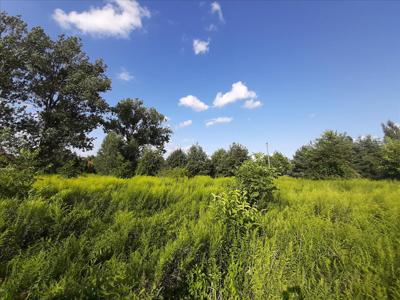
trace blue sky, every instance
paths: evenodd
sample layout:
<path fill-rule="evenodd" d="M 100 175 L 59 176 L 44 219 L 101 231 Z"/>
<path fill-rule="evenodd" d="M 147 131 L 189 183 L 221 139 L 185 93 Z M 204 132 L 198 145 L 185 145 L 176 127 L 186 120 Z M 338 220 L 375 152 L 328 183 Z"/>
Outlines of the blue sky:
<path fill-rule="evenodd" d="M 307 1 L 225 1 L 214 2 L 198 1 L 17 1 L 1 0 L 0 7 L 11 15 L 21 15 L 29 26 L 42 26 L 53 38 L 62 33 L 80 35 L 90 59 L 102 58 L 108 66 L 107 74 L 112 80 L 112 90 L 103 96 L 111 104 L 128 97 L 143 99 L 146 105 L 154 107 L 167 116 L 174 133 L 168 148 L 187 147 L 198 141 L 209 154 L 221 147 L 227 148 L 232 142 L 242 143 L 252 152 L 265 151 L 265 141 L 269 142 L 271 151 L 278 150 L 290 156 L 302 145 L 319 136 L 323 130 L 332 129 L 347 133 L 354 137 L 367 134 L 382 137 L 380 123 L 390 119 L 400 122 L 400 2 L 366 1 Z M 95 153 L 104 135 L 100 129 L 93 133 L 97 138 Z"/>

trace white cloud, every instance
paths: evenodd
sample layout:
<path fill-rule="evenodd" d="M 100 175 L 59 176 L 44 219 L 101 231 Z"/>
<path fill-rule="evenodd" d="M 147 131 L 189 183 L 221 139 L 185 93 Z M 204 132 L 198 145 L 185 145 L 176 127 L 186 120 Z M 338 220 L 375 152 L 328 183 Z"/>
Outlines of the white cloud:
<path fill-rule="evenodd" d="M 224 19 L 221 7 L 219 3 L 215 1 L 211 3 L 211 13 L 217 13 L 220 21 L 223 22 L 224 22 Z"/>
<path fill-rule="evenodd" d="M 127 71 L 123 69 L 122 70 L 121 72 L 117 74 L 118 78 L 119 79 L 125 81 L 130 81 L 134 79 L 134 76 L 132 75 Z"/>
<path fill-rule="evenodd" d="M 207 53 L 209 50 L 209 45 L 210 41 L 207 41 L 196 39 L 194 40 L 193 41 L 193 48 L 194 52 L 196 55 L 203 54 Z"/>
<path fill-rule="evenodd" d="M 196 111 L 203 111 L 208 109 L 210 107 L 196 97 L 192 95 L 187 95 L 189 96 L 182 97 L 179 101 L 179 106 L 184 106 L 189 107 Z"/>
<path fill-rule="evenodd" d="M 192 125 L 193 121 L 192 123 L 192 120 L 186 120 L 178 124 L 177 128 L 176 126 L 177 129 L 186 127 Z"/>
<path fill-rule="evenodd" d="M 132 30 L 138 29 L 142 28 L 142 19 L 146 17 L 150 18 L 150 12 L 146 7 L 142 7 L 136 0 L 110 0 L 110 3 L 108 3 L 102 7 L 91 7 L 89 10 L 80 12 L 74 11 L 67 13 L 58 8 L 53 13 L 52 17 L 62 28 L 67 29 L 74 28 L 85 34 L 89 34 L 97 36 L 110 36 L 127 38 Z"/>
<path fill-rule="evenodd" d="M 263 105 L 261 101 L 252 99 L 248 99 L 250 100 L 246 100 L 244 104 L 244 108 L 250 109 L 254 109 L 262 106 Z"/>
<path fill-rule="evenodd" d="M 240 100 L 251 99 L 255 99 L 257 96 L 255 92 L 248 89 L 248 88 L 245 84 L 240 81 L 237 82 L 233 84 L 232 83 L 232 87 L 230 91 L 225 93 L 220 92 L 217 94 L 213 103 L 215 107 L 222 107 L 230 103 L 233 103 Z"/>
<path fill-rule="evenodd" d="M 219 117 L 217 118 L 216 118 L 206 122 L 206 124 L 205 124 L 207 127 L 219 124 L 231 123 L 230 122 L 234 119 L 230 117 Z"/>
<path fill-rule="evenodd" d="M 208 31 L 212 32 L 213 31 L 217 31 L 218 28 L 217 27 L 215 24 L 210 24 L 207 28 L 206 26 L 206 31 Z"/>

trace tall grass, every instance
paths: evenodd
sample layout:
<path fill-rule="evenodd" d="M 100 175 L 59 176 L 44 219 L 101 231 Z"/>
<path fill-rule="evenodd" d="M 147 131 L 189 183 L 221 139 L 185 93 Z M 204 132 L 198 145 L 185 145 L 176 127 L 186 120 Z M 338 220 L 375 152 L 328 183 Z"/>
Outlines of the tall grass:
<path fill-rule="evenodd" d="M 0 200 L 0 299 L 62 299 L 85 298 L 97 299 L 124 298 L 128 299 L 165 298 L 253 299 L 300 298 L 312 299 L 373 298 L 400 298 L 400 183 L 387 181 L 348 180 L 315 181 L 282 177 L 277 180 L 278 190 L 275 195 L 275 201 L 264 211 L 256 211 L 255 226 L 240 227 L 241 222 L 229 223 L 233 216 L 224 217 L 228 212 L 220 206 L 212 196 L 228 190 L 234 183 L 232 179 L 212 179 L 208 177 L 176 178 L 135 177 L 131 179 L 119 179 L 111 177 L 91 176 L 68 179 L 48 175 L 37 180 L 30 195 L 24 199 L 7 197 Z"/>

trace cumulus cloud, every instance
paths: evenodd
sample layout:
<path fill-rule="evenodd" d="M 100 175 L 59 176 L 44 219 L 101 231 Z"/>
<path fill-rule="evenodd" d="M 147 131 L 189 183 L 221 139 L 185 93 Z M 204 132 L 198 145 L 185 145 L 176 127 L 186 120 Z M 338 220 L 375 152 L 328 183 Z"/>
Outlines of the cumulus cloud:
<path fill-rule="evenodd" d="M 176 126 L 177 129 L 186 127 L 192 125 L 192 120 L 186 120 L 178 124 L 177 128 Z"/>
<path fill-rule="evenodd" d="M 215 125 L 220 124 L 230 123 L 233 119 L 232 117 L 220 117 L 212 119 L 208 121 L 207 121 L 205 125 L 208 127 L 211 126 Z"/>
<path fill-rule="evenodd" d="M 244 104 L 244 108 L 250 109 L 254 109 L 262 106 L 263 105 L 261 101 L 252 99 L 248 99 L 250 100 L 246 100 Z"/>
<path fill-rule="evenodd" d="M 134 79 L 134 76 L 129 73 L 129 72 L 124 69 L 119 73 L 117 75 L 118 79 L 125 81 L 130 81 Z"/>
<path fill-rule="evenodd" d="M 187 95 L 189 96 L 182 97 L 179 101 L 178 105 L 181 106 L 185 106 L 191 108 L 196 111 L 203 111 L 208 109 L 209 107 L 209 106 L 196 97 L 192 95 Z"/>
<path fill-rule="evenodd" d="M 218 16 L 220 21 L 223 22 L 224 22 L 224 19 L 221 7 L 219 3 L 215 1 L 211 3 L 211 12 L 212 14 L 216 13 Z"/>
<path fill-rule="evenodd" d="M 213 103 L 215 107 L 222 107 L 228 104 L 233 103 L 240 100 L 250 99 L 254 99 L 258 96 L 257 95 L 254 91 L 249 90 L 247 86 L 243 83 L 240 81 L 237 82 L 232 84 L 232 87 L 230 91 L 225 93 L 219 92 L 216 96 Z"/>
<path fill-rule="evenodd" d="M 193 40 L 193 48 L 194 52 L 196 55 L 203 54 L 207 53 L 209 50 L 209 45 L 210 41 L 206 41 L 198 39 L 194 39 L 196 40 Z"/>
<path fill-rule="evenodd" d="M 80 12 L 74 11 L 67 13 L 58 8 L 54 11 L 52 17 L 63 29 L 71 29 L 75 28 L 84 34 L 88 34 L 98 36 L 109 36 L 127 38 L 131 31 L 142 28 L 142 18 L 150 18 L 150 12 L 146 7 L 142 7 L 136 0 L 112 0 L 102 7 L 91 7 L 89 10 Z"/>

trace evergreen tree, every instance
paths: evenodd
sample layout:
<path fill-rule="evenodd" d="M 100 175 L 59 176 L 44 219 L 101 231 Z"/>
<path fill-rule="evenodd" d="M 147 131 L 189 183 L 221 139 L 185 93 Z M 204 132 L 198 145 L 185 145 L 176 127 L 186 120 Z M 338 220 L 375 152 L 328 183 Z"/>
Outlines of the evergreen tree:
<path fill-rule="evenodd" d="M 280 152 L 274 152 L 270 159 L 271 166 L 274 167 L 277 171 L 279 175 L 289 175 L 291 171 L 292 167 L 290 160 Z"/>
<path fill-rule="evenodd" d="M 354 155 L 353 139 L 345 134 L 329 131 L 325 131 L 315 142 L 308 146 L 304 146 L 296 152 L 293 161 L 293 175 L 298 176 L 318 179 L 340 177 L 349 178 L 359 176 L 353 165 Z"/>
<path fill-rule="evenodd" d="M 212 175 L 215 177 L 222 177 L 229 176 L 230 173 L 231 175 L 230 168 L 229 159 L 227 151 L 223 149 L 218 149 L 213 153 L 211 157 Z"/>
<path fill-rule="evenodd" d="M 170 153 L 166 160 L 166 164 L 168 168 L 175 168 L 180 167 L 178 168 L 185 167 L 187 163 L 187 156 L 185 152 L 181 149 L 177 149 Z"/>
<path fill-rule="evenodd" d="M 243 162 L 249 159 L 249 156 L 247 148 L 237 143 L 233 143 L 229 148 L 227 152 L 228 161 L 229 165 L 229 170 L 227 176 L 234 176 L 234 175 Z"/>
<path fill-rule="evenodd" d="M 188 152 L 187 159 L 187 167 L 189 174 L 189 176 L 204 175 L 210 175 L 210 170 L 211 164 L 206 153 L 204 151 L 200 145 L 196 144 L 197 145 L 192 145 Z"/>
<path fill-rule="evenodd" d="M 400 179 L 400 140 L 389 138 L 387 138 L 383 146 L 382 153 L 383 160 L 382 161 L 382 168 L 384 177 L 394 179 Z"/>
<path fill-rule="evenodd" d="M 146 148 L 145 148 L 138 162 L 138 164 L 136 172 L 137 175 L 143 175 L 154 176 L 160 171 L 164 164 L 164 159 L 162 153 L 162 151 L 157 149 L 152 149 L 150 147 Z"/>
<path fill-rule="evenodd" d="M 381 164 L 382 166 L 382 153 L 381 148 L 382 146 L 379 140 L 373 138 L 373 137 L 369 135 L 365 137 L 357 139 L 354 145 L 354 152 L 355 150 L 354 159 L 354 166 L 357 171 L 362 177 L 375 179 L 379 179 L 382 175 Z"/>
<path fill-rule="evenodd" d="M 305 145 L 296 151 L 292 161 L 293 168 L 291 172 L 291 175 L 295 177 L 312 177 L 312 155 L 313 149 L 311 145 Z"/>
<path fill-rule="evenodd" d="M 121 136 L 113 132 L 109 132 L 106 136 L 97 155 L 94 160 L 94 165 L 96 172 L 102 175 L 108 175 L 120 177 L 129 177 L 132 173 L 131 166 L 130 162 L 125 159 L 121 152 L 123 145 L 123 140 Z"/>

